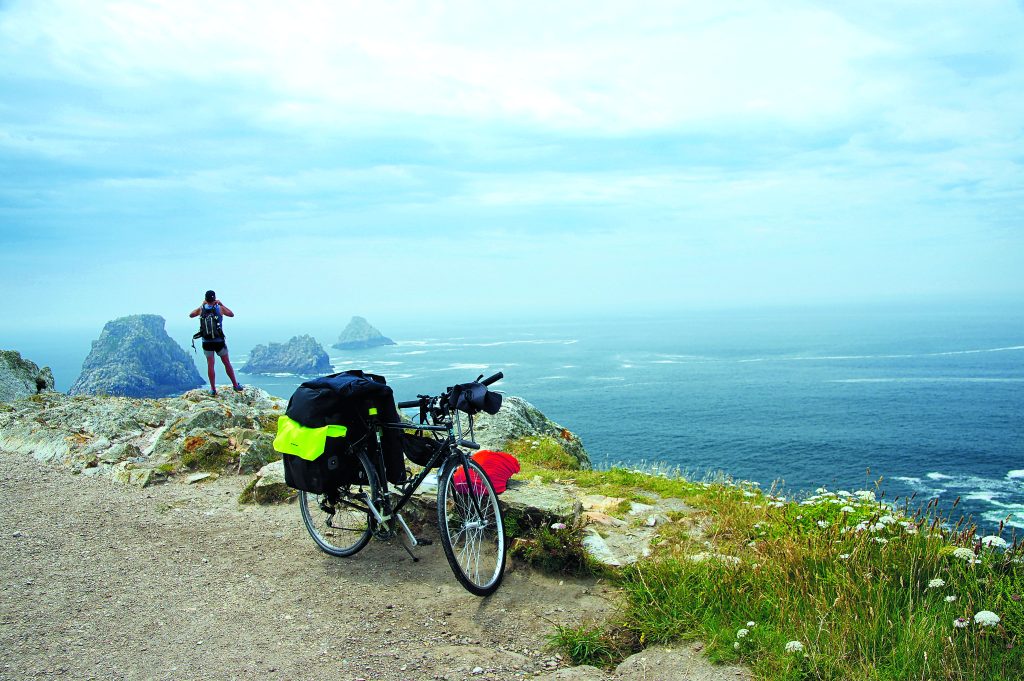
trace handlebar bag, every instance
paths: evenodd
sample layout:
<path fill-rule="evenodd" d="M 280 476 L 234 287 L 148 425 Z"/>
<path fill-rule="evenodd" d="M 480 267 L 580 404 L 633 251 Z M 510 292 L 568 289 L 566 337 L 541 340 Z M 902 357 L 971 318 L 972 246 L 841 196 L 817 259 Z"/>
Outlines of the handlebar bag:
<path fill-rule="evenodd" d="M 460 411 L 470 414 L 475 414 L 481 411 L 494 415 L 499 411 L 502 403 L 502 395 L 488 390 L 486 386 L 479 382 L 472 382 L 454 386 L 449 397 L 449 406 Z"/>

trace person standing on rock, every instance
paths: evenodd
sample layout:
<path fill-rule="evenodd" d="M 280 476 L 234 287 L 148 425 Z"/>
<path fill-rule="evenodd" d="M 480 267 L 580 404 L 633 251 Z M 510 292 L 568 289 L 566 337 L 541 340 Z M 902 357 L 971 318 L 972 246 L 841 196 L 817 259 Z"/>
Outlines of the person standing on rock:
<path fill-rule="evenodd" d="M 215 355 L 220 356 L 235 391 L 242 391 L 243 387 L 236 379 L 233 367 L 230 362 L 229 355 L 222 327 L 222 316 L 234 317 L 234 313 L 219 300 L 213 290 L 208 290 L 201 305 L 190 313 L 190 318 L 200 317 L 200 330 L 195 337 L 202 337 L 202 347 L 207 360 L 208 372 L 211 388 L 211 394 L 216 395 L 215 372 Z"/>

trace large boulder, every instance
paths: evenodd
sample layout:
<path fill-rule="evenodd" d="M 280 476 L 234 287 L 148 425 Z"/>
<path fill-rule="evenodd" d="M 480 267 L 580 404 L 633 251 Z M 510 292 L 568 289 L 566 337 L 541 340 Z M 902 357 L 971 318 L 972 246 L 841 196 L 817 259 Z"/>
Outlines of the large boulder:
<path fill-rule="evenodd" d="M 294 336 L 286 343 L 278 343 L 272 342 L 267 345 L 258 345 L 253 348 L 245 365 L 241 368 L 242 372 L 253 374 L 265 374 L 288 373 L 303 375 L 321 375 L 331 373 L 333 369 L 328 356 L 321 345 L 310 335 Z"/>
<path fill-rule="evenodd" d="M 580 468 L 587 469 L 591 468 L 591 461 L 579 437 L 575 434 L 548 418 L 534 406 L 520 397 L 506 395 L 503 399 L 502 407 L 496 415 L 479 414 L 474 417 L 475 429 L 474 438 L 484 449 L 503 450 L 509 441 L 528 436 L 549 436 L 559 441 L 565 450 L 579 462 Z"/>
<path fill-rule="evenodd" d="M 19 352 L 11 350 L 1 350 L 0 355 L 0 401 L 10 401 L 47 391 L 53 391 L 55 384 L 53 375 L 49 367 L 40 368 L 34 363 L 21 357 Z"/>
<path fill-rule="evenodd" d="M 363 349 L 396 344 L 393 340 L 384 336 L 364 318 L 359 316 L 353 316 L 350 322 L 340 335 L 338 341 L 332 347 L 339 349 Z"/>
<path fill-rule="evenodd" d="M 166 333 L 164 319 L 157 315 L 142 314 L 120 318 L 106 323 L 99 338 L 92 343 L 92 348 L 83 365 L 82 372 L 68 392 L 72 395 L 101 394 L 132 397 L 161 397 L 177 395 L 204 384 L 191 357 Z"/>

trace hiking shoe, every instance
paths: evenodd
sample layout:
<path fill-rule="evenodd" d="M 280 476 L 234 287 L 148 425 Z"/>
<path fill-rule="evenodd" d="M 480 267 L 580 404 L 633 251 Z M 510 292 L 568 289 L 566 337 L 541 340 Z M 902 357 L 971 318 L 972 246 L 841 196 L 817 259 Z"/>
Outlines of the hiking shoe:
<path fill-rule="evenodd" d="M 210 394 L 215 397 L 216 395 L 217 397 L 217 393 L 216 389 L 211 389 Z"/>
<path fill-rule="evenodd" d="M 240 384 L 235 384 L 234 386 L 233 384 L 233 389 L 237 392 L 242 392 L 244 388 L 245 387 Z"/>

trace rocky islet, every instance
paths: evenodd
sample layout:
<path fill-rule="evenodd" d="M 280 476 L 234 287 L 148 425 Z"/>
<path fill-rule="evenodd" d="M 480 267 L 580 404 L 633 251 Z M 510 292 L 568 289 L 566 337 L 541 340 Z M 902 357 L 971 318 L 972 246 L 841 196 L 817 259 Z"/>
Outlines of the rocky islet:
<path fill-rule="evenodd" d="M 328 355 L 318 341 L 310 335 L 293 336 L 287 343 L 271 342 L 267 345 L 258 345 L 253 348 L 245 365 L 241 368 L 242 372 L 252 374 L 264 374 L 287 373 L 301 375 L 322 375 L 333 371 Z"/>
<path fill-rule="evenodd" d="M 364 349 L 389 345 L 396 345 L 395 341 L 385 336 L 364 318 L 360 316 L 353 316 L 349 323 L 339 336 L 338 340 L 332 347 L 345 350 Z"/>
<path fill-rule="evenodd" d="M 0 355 L 0 402 L 10 401 L 48 391 L 53 391 L 55 387 L 54 377 L 49 367 L 41 368 L 30 360 L 23 358 L 18 351 L 10 350 L 1 350 Z"/>
<path fill-rule="evenodd" d="M 81 373 L 69 390 L 69 395 L 111 395 L 141 398 L 153 398 L 177 395 L 204 384 L 191 357 L 166 333 L 164 317 L 151 314 L 141 314 L 118 318 L 107 323 L 84 361 Z"/>

